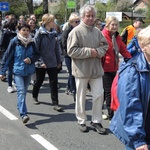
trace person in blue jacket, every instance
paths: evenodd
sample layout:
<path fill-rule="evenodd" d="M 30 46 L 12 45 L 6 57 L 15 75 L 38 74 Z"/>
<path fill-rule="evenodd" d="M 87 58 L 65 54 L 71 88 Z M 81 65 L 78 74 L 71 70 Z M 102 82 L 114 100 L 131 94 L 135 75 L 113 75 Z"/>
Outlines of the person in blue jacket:
<path fill-rule="evenodd" d="M 137 36 L 139 32 L 140 32 L 142 28 L 138 28 L 137 30 L 136 28 L 136 34 L 132 39 L 129 44 L 128 43 L 127 49 L 130 53 L 132 56 L 133 57 L 137 56 L 141 51 L 141 49 L 138 43 L 138 41 Z"/>
<path fill-rule="evenodd" d="M 110 125 L 110 129 L 119 140 L 126 146 L 126 150 L 149 150 L 150 148 L 150 33 L 150 27 L 141 30 L 138 35 L 137 37 L 138 39 L 138 43 L 140 47 L 142 52 L 139 53 L 136 57 L 132 57 L 127 63 L 123 63 L 123 64 L 124 65 L 120 66 L 119 72 L 122 72 L 119 74 L 118 85 L 118 97 L 120 104 L 120 105 L 115 114 L 112 120 Z"/>
<path fill-rule="evenodd" d="M 30 83 L 31 76 L 35 71 L 35 61 L 39 59 L 39 54 L 37 50 L 33 39 L 30 34 L 30 29 L 29 25 L 25 24 L 19 24 L 18 27 L 18 32 L 16 37 L 15 37 L 11 40 L 7 49 L 4 56 L 3 55 L 2 63 L 0 71 L 0 77 L 1 79 L 5 77 L 8 67 L 13 61 L 13 72 L 17 90 L 17 95 L 18 101 L 17 105 L 20 115 L 22 118 L 23 123 L 27 123 L 29 119 L 28 115 L 27 114 L 26 99 L 26 95 L 28 87 Z"/>

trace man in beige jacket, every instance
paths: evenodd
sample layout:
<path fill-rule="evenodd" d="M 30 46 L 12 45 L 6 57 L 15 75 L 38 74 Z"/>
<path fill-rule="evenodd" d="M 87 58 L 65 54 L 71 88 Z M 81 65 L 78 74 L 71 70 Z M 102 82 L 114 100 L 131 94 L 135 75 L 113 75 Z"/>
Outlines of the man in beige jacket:
<path fill-rule="evenodd" d="M 88 82 L 90 84 L 92 97 L 93 101 L 92 114 L 91 126 L 99 133 L 101 134 L 105 134 L 106 132 L 101 123 L 102 119 L 102 115 L 103 93 L 103 88 L 102 77 L 104 73 L 102 67 L 101 62 L 101 58 L 105 55 L 107 48 L 108 50 L 108 45 L 105 39 L 99 30 L 99 29 L 94 27 L 94 21 L 96 14 L 96 10 L 90 5 L 84 5 L 80 10 L 81 23 L 71 31 L 68 37 L 67 44 L 67 50 L 68 55 L 72 58 L 72 73 L 75 77 L 76 83 L 76 106 L 75 111 L 79 126 L 81 132 L 86 132 L 88 131 L 86 124 L 87 117 L 85 111 L 86 90 Z"/>

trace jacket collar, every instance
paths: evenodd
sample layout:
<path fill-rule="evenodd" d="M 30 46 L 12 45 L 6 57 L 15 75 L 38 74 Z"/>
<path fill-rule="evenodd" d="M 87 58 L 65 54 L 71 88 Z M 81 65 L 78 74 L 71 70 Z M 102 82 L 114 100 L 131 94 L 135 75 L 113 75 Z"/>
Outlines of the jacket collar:
<path fill-rule="evenodd" d="M 136 61 L 141 63 L 137 63 L 137 70 L 141 72 L 146 72 L 144 71 L 148 72 L 147 71 L 149 72 L 150 70 L 150 66 L 146 60 L 143 52 L 141 52 L 138 57 L 137 59 L 138 60 Z"/>
<path fill-rule="evenodd" d="M 81 20 L 81 24 L 80 22 L 81 26 L 82 26 L 88 30 L 92 30 L 94 27 L 94 25 L 91 26 L 87 25 L 82 21 Z"/>
<path fill-rule="evenodd" d="M 120 73 L 129 66 L 135 66 L 136 70 L 139 72 L 149 72 L 150 70 L 149 64 L 148 64 L 146 60 L 143 52 L 139 52 L 139 54 L 137 56 L 133 57 L 126 62 L 124 60 L 119 68 L 118 72 Z"/>
<path fill-rule="evenodd" d="M 107 35 L 111 36 L 111 32 L 106 28 L 105 28 L 101 31 Z M 115 37 L 117 37 L 119 34 L 120 33 L 116 31 L 115 33 Z"/>

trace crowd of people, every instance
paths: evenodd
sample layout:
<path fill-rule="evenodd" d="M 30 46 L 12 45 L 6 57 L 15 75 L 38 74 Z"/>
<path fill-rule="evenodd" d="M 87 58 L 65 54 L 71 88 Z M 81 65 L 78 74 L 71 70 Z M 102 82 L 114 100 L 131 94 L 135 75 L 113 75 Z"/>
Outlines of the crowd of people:
<path fill-rule="evenodd" d="M 106 134 L 107 132 L 102 124 L 104 103 L 105 103 L 108 111 L 107 118 L 110 122 L 110 129 L 114 134 L 120 140 L 125 144 L 126 150 L 148 150 L 150 147 L 150 131 L 149 127 L 150 123 L 150 96 L 150 41 L 150 27 L 141 28 L 145 22 L 140 18 L 136 18 L 133 24 L 126 27 L 120 35 L 118 31 L 119 27 L 119 22 L 117 18 L 113 16 L 108 16 L 105 20 L 105 27 L 102 26 L 102 21 L 98 18 L 96 18 L 96 9 L 90 5 L 85 5 L 80 9 L 79 14 L 75 12 L 70 14 L 68 22 L 64 24 L 63 28 L 61 29 L 55 16 L 51 14 L 44 14 L 40 23 L 38 25 L 36 17 L 33 13 L 27 20 L 22 14 L 17 21 L 14 15 L 9 15 L 6 21 L 1 24 L 2 35 L 0 40 L 1 58 L 0 78 L 4 82 L 7 78 L 8 86 L 7 92 L 11 93 L 17 90 L 17 107 L 23 122 L 23 123 L 27 123 L 29 119 L 26 104 L 26 95 L 29 84 L 33 84 L 32 95 L 34 104 L 40 104 L 40 100 L 38 98 L 39 92 L 45 78 L 46 72 L 48 75 L 51 98 L 54 110 L 61 112 L 63 109 L 59 104 L 58 93 L 58 73 L 62 68 L 62 62 L 65 61 L 68 73 L 68 81 L 66 85 L 66 95 L 72 95 L 75 103 L 75 115 L 81 132 L 88 132 L 86 110 L 85 112 L 86 93 L 88 88 L 92 97 L 92 108 L 91 127 L 100 134 Z M 118 98 L 120 104 L 115 113 L 111 108 L 111 87 L 116 74 L 118 75 L 118 88 L 117 92 Z M 121 66 L 119 56 L 121 53 L 123 60 Z"/>

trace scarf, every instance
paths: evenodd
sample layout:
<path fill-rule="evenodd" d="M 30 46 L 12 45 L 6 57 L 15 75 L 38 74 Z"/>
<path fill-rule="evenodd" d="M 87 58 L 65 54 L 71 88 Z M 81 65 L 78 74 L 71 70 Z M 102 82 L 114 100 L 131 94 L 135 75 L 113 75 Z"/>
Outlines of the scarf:
<path fill-rule="evenodd" d="M 118 46 L 116 41 L 116 37 L 115 32 L 113 35 L 112 33 L 112 39 L 113 49 L 115 56 L 115 60 L 117 66 L 119 59 L 119 51 Z"/>
<path fill-rule="evenodd" d="M 27 47 L 27 45 L 31 42 L 33 42 L 33 39 L 31 35 L 30 34 L 27 38 L 23 37 L 19 32 L 17 35 L 18 38 L 25 47 Z"/>

